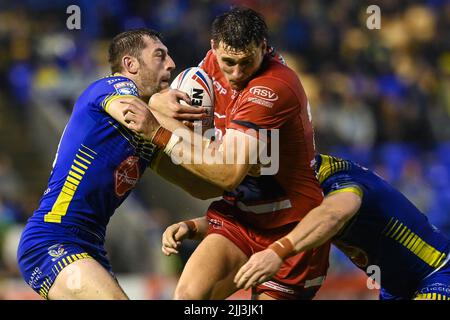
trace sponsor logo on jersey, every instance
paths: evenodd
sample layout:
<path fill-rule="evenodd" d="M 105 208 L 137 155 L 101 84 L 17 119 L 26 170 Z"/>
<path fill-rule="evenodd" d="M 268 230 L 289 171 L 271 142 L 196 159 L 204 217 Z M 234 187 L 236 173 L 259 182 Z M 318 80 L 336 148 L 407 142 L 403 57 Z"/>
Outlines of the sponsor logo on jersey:
<path fill-rule="evenodd" d="M 340 184 L 338 183 L 333 183 L 331 186 L 330 191 L 334 191 L 340 189 Z"/>
<path fill-rule="evenodd" d="M 135 156 L 130 156 L 121 163 L 116 169 L 114 173 L 115 181 L 115 192 L 118 197 L 120 197 L 124 195 L 135 186 L 140 177 L 140 172 L 138 164 L 139 158 Z"/>
<path fill-rule="evenodd" d="M 132 81 L 124 81 L 124 82 L 120 82 L 113 85 L 117 93 L 118 93 L 121 95 L 133 95 L 137 96 L 138 94 L 137 88 Z"/>
<path fill-rule="evenodd" d="M 48 254 L 52 257 L 53 257 L 52 261 L 54 261 L 67 254 L 62 244 L 56 244 L 51 246 L 46 250 L 48 250 Z"/>
<path fill-rule="evenodd" d="M 32 273 L 28 281 L 28 284 L 32 287 L 33 287 L 37 284 L 43 273 L 40 269 L 39 267 L 35 267 L 35 268 Z"/>
<path fill-rule="evenodd" d="M 226 95 L 227 94 L 227 90 L 223 87 L 221 83 L 217 81 L 213 78 L 213 84 L 217 92 L 222 95 Z"/>
<path fill-rule="evenodd" d="M 273 101 L 271 102 L 278 100 L 278 95 L 271 89 L 267 87 L 263 86 L 255 86 L 250 88 L 249 92 L 253 95 L 261 99 L 268 101 Z"/>
<path fill-rule="evenodd" d="M 51 188 L 49 187 L 44 191 L 43 195 L 44 195 L 48 194 L 51 190 Z"/>
<path fill-rule="evenodd" d="M 108 84 L 112 84 L 118 81 L 123 81 L 123 79 L 119 78 L 112 78 L 114 79 L 107 80 L 107 81 Z"/>
<path fill-rule="evenodd" d="M 268 108 L 272 108 L 274 104 L 273 103 L 260 98 L 254 97 L 249 97 L 247 101 L 250 102 L 258 104 Z"/>

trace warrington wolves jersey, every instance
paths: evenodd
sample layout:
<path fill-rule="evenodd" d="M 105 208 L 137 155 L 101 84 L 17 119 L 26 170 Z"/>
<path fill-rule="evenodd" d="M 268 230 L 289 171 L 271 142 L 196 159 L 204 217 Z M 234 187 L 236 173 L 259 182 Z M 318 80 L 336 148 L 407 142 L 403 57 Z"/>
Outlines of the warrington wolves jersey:
<path fill-rule="evenodd" d="M 150 162 L 155 152 L 155 147 L 123 126 L 109 115 L 106 111 L 115 98 L 127 96 L 138 96 L 138 91 L 136 86 L 131 80 L 121 76 L 111 76 L 99 80 L 90 85 L 81 95 L 76 102 L 71 116 L 62 135 L 47 188 L 40 202 L 39 207 L 30 219 L 29 223 L 45 224 L 50 227 L 56 224 L 78 226 L 97 235 L 100 239 L 104 239 L 106 226 L 115 210 L 124 200 L 135 185 Z"/>
<path fill-rule="evenodd" d="M 450 240 L 432 225 L 428 221 L 427 217 L 416 208 L 409 200 L 380 177 L 367 169 L 353 162 L 319 154 L 316 158 L 316 175 L 326 195 L 342 192 L 354 192 L 362 198 L 362 204 L 360 210 L 333 239 L 333 243 L 347 255 L 355 265 L 366 272 L 367 266 L 374 265 L 380 267 L 381 277 L 381 286 L 392 294 L 407 297 L 411 296 L 420 281 L 445 264 L 450 250 Z"/>

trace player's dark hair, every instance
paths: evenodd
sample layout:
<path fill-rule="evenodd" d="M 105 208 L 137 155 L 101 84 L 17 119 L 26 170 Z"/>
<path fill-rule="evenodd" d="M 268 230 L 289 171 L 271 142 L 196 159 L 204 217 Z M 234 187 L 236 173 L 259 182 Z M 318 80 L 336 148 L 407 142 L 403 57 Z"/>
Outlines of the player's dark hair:
<path fill-rule="evenodd" d="M 221 15 L 216 17 L 212 24 L 212 38 L 216 47 L 221 41 L 227 46 L 237 51 L 244 51 L 253 43 L 259 46 L 262 42 L 268 38 L 268 29 L 263 17 L 258 13 L 250 8 L 240 7 L 233 7 L 230 11 L 226 12 Z"/>
<path fill-rule="evenodd" d="M 162 38 L 161 34 L 154 30 L 143 28 L 123 32 L 115 36 L 112 40 L 109 47 L 108 54 L 108 60 L 110 64 L 112 74 L 113 73 L 122 71 L 122 64 L 121 60 L 124 55 L 129 55 L 135 57 L 139 59 L 141 55 L 141 52 L 146 46 L 144 39 L 147 36 L 153 39 L 157 40 L 161 40 Z"/>

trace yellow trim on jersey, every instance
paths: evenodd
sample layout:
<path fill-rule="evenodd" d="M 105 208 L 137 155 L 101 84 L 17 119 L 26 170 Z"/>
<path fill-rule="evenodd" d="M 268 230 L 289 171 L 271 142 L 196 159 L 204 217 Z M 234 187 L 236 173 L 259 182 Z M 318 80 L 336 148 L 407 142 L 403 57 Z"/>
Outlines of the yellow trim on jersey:
<path fill-rule="evenodd" d="M 363 196 L 363 192 L 360 187 L 355 186 L 351 186 L 349 187 L 345 187 L 341 189 L 335 190 L 327 194 L 327 196 L 330 196 L 334 194 L 346 192 L 350 192 L 355 194 L 359 196 L 361 199 Z"/>
<path fill-rule="evenodd" d="M 410 232 L 407 238 L 403 241 L 401 241 L 401 244 L 405 246 L 406 247 L 407 247 L 412 239 L 415 235 L 413 232 Z"/>
<path fill-rule="evenodd" d="M 62 189 L 63 192 L 71 196 L 73 196 L 75 192 L 75 191 L 65 186 L 63 186 Z"/>
<path fill-rule="evenodd" d="M 407 244 L 405 242 L 405 245 L 410 251 L 412 248 L 415 244 L 419 238 L 416 234 L 412 233 L 412 235 L 413 235 L 411 239 Z"/>
<path fill-rule="evenodd" d="M 64 192 L 60 192 L 60 193 L 52 208 L 52 210 L 44 216 L 44 222 L 60 223 L 61 221 L 61 217 L 65 215 L 66 213 L 73 196 L 69 195 L 68 194 Z"/>
<path fill-rule="evenodd" d="M 418 235 L 413 232 L 405 225 L 398 220 L 395 220 L 395 222 L 385 235 L 393 239 L 401 244 L 419 258 L 430 266 L 434 268 L 438 268 L 446 256 L 446 254 L 439 251 L 419 237 Z M 391 231 L 396 227 L 395 231 L 391 233 Z M 392 218 L 388 224 L 388 225 L 392 222 Z"/>
<path fill-rule="evenodd" d="M 411 230 L 409 230 L 405 225 L 406 231 L 402 237 L 400 238 L 395 239 L 398 240 L 402 245 L 406 239 L 410 236 L 411 232 Z"/>
<path fill-rule="evenodd" d="M 112 121 L 108 121 L 110 125 L 114 127 L 117 131 L 118 130 L 121 135 L 132 145 L 136 144 L 138 143 L 134 141 L 133 136 L 128 137 L 124 132 L 122 132 L 121 128 L 113 123 Z"/>
<path fill-rule="evenodd" d="M 397 220 L 395 220 L 394 223 L 385 234 L 387 236 L 389 236 L 389 234 L 395 227 L 399 221 Z"/>
<path fill-rule="evenodd" d="M 106 97 L 101 104 L 106 112 L 109 112 L 108 109 L 111 103 L 115 100 L 119 98 L 135 97 L 137 96 L 131 95 L 124 95 L 114 94 L 114 95 Z"/>
<path fill-rule="evenodd" d="M 45 299 L 47 299 L 47 293 L 48 292 L 44 291 L 44 289 L 40 289 L 39 294 L 41 296 Z"/>
<path fill-rule="evenodd" d="M 43 284 L 44 288 L 48 291 L 49 289 L 49 287 L 47 283 L 46 284 L 47 279 L 45 280 L 44 280 Z"/>
<path fill-rule="evenodd" d="M 74 165 L 72 165 L 71 168 L 72 169 L 83 175 L 85 174 L 85 171 L 79 168 Z"/>
<path fill-rule="evenodd" d="M 103 109 L 105 110 L 106 108 L 105 109 L 106 104 L 109 100 L 111 98 L 115 96 L 121 96 L 116 92 L 112 92 L 114 93 L 110 93 L 106 95 L 100 104 Z"/>
<path fill-rule="evenodd" d="M 423 300 L 426 296 L 426 294 L 418 294 L 412 299 L 415 300 Z"/>
<path fill-rule="evenodd" d="M 351 163 L 340 158 L 326 155 L 320 154 L 321 158 L 321 164 L 318 170 L 316 177 L 321 185 L 328 177 L 337 172 L 342 171 L 349 170 L 351 166 Z"/>
<path fill-rule="evenodd" d="M 90 163 L 91 165 L 91 161 L 88 160 L 81 156 L 77 154 L 76 153 L 76 157 L 80 159 L 89 165 Z"/>
<path fill-rule="evenodd" d="M 448 297 L 439 293 L 434 292 L 432 293 L 421 293 L 416 295 L 413 299 L 414 300 L 449 300 Z"/>
<path fill-rule="evenodd" d="M 88 166 L 75 159 L 74 159 L 71 167 L 74 171 L 70 170 L 67 176 L 63 186 L 50 212 L 47 213 L 44 217 L 44 222 L 55 223 L 61 223 L 62 217 L 66 215 L 68 208 L 83 177 L 86 172 L 78 167 L 81 167 L 86 170 L 88 170 Z M 77 154 L 76 153 L 76 158 L 82 159 L 84 161 L 89 164 L 91 164 L 91 162 Z M 82 146 L 86 149 L 88 147 Z M 93 152 L 95 151 L 88 149 Z M 73 172 L 77 171 L 78 173 Z"/>
<path fill-rule="evenodd" d="M 58 275 L 63 269 L 63 268 L 80 259 L 91 258 L 92 258 L 88 253 L 84 252 L 78 254 L 66 255 L 68 256 L 62 258 L 58 261 L 52 266 L 52 270 L 55 277 L 55 279 Z M 51 278 L 47 277 L 42 283 L 39 289 L 39 295 L 46 299 L 48 299 L 48 293 L 53 283 L 54 279 L 52 280 Z M 77 258 L 76 255 L 80 255 L 80 258 Z M 62 260 L 63 264 L 61 262 Z M 59 264 L 59 269 L 58 267 Z"/>
<path fill-rule="evenodd" d="M 83 147 L 94 154 L 94 155 L 98 155 L 96 154 L 98 153 L 93 150 L 89 148 L 83 144 L 81 146 Z"/>
<path fill-rule="evenodd" d="M 88 166 L 87 166 L 83 164 L 77 160 L 74 160 L 74 164 L 75 164 L 82 168 L 86 170 L 88 169 Z"/>
<path fill-rule="evenodd" d="M 394 238 L 397 233 L 403 225 L 403 223 L 400 223 L 397 228 L 390 236 L 392 238 Z"/>
<path fill-rule="evenodd" d="M 65 181 L 64 186 L 74 191 L 77 189 L 77 185 L 75 185 L 66 180 L 66 183 Z"/>
<path fill-rule="evenodd" d="M 405 230 L 407 234 L 408 233 L 408 229 L 409 230 L 406 225 L 405 225 L 401 231 L 396 237 L 395 240 L 398 241 L 399 241 L 399 239 L 405 234 Z"/>
<path fill-rule="evenodd" d="M 394 217 L 391 217 L 387 224 L 382 232 L 382 234 L 387 234 L 389 232 L 391 225 L 391 224 L 394 220 Z"/>
<path fill-rule="evenodd" d="M 76 179 L 81 181 L 82 177 L 82 176 L 70 170 L 69 173 L 69 175 Z"/>
<path fill-rule="evenodd" d="M 86 152 L 80 149 L 78 150 L 84 155 L 92 159 L 93 159 L 95 158 Z"/>
<path fill-rule="evenodd" d="M 41 287 L 39 289 L 39 293 L 43 298 L 47 299 L 48 295 L 48 291 L 49 291 L 52 284 L 52 281 L 48 278 L 46 278 L 42 283 Z"/>
<path fill-rule="evenodd" d="M 77 180 L 70 176 L 68 176 L 67 179 L 67 181 L 73 184 L 78 186 L 80 182 L 81 181 Z"/>

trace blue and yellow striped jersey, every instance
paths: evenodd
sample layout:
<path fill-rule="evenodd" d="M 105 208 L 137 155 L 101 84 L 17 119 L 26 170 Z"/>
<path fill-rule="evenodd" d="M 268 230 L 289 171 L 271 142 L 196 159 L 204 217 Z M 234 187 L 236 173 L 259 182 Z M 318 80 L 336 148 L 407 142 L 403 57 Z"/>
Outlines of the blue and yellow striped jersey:
<path fill-rule="evenodd" d="M 362 198 L 362 204 L 359 211 L 333 239 L 333 243 L 347 255 L 355 265 L 366 272 L 368 266 L 375 265 L 379 267 L 381 272 L 381 286 L 386 289 L 392 294 L 407 297 L 412 296 L 419 282 L 445 263 L 450 250 L 450 240 L 428 221 L 427 217 L 422 213 L 401 193 L 375 173 L 353 162 L 325 155 L 316 155 L 316 175 L 326 196 L 339 192 L 354 192 Z"/>
<path fill-rule="evenodd" d="M 106 111 L 112 101 L 118 97 L 129 96 L 138 96 L 137 86 L 129 79 L 119 76 L 110 76 L 99 80 L 91 84 L 77 99 L 71 116 L 66 126 L 61 138 L 46 191 L 41 199 L 39 207 L 30 219 L 29 223 L 44 223 L 50 227 L 55 224 L 79 226 L 97 235 L 100 239 L 104 238 L 107 223 L 117 207 L 122 203 L 150 163 L 155 152 L 155 147 L 123 126 L 109 115 Z"/>

